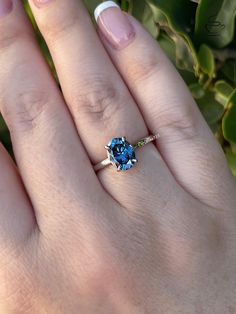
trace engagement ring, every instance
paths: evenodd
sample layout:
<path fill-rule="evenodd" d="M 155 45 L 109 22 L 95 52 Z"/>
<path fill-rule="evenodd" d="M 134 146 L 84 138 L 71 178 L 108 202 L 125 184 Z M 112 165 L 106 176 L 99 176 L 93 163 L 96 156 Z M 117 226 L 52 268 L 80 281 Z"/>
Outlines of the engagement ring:
<path fill-rule="evenodd" d="M 151 135 L 142 139 L 137 143 L 135 145 L 131 145 L 126 139 L 126 137 L 114 138 L 111 140 L 105 148 L 107 151 L 108 158 L 100 162 L 96 165 L 95 165 L 93 170 L 98 171 L 104 168 L 109 165 L 115 165 L 118 171 L 123 171 L 131 169 L 138 161 L 136 158 L 135 154 L 135 150 L 144 146 L 151 142 L 152 142 L 159 138 L 159 134 L 155 134 L 157 135 Z"/>

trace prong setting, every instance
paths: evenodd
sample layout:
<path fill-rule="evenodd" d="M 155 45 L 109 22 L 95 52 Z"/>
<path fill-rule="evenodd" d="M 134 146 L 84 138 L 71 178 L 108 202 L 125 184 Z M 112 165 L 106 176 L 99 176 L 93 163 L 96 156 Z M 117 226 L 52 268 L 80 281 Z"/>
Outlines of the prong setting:
<path fill-rule="evenodd" d="M 158 139 L 161 136 L 158 134 L 154 135 L 151 135 L 139 140 L 136 144 L 132 145 L 127 141 L 125 136 L 117 138 L 113 138 L 105 147 L 107 154 L 108 158 L 102 161 L 94 166 L 94 170 L 97 172 L 98 170 L 102 169 L 110 164 L 116 167 L 117 171 L 122 171 L 131 169 L 134 165 L 138 163 L 135 154 L 136 150 L 141 148 L 146 145 Z"/>
<path fill-rule="evenodd" d="M 122 171 L 131 169 L 135 164 L 136 160 L 134 148 L 128 141 L 127 143 L 126 137 L 123 137 L 119 138 L 113 138 L 105 147 L 107 151 L 108 159 L 110 160 L 111 164 L 116 166 L 117 170 L 118 171 Z"/>
<path fill-rule="evenodd" d="M 120 172 L 122 170 L 120 165 L 119 167 L 118 165 L 117 170 L 117 172 Z"/>

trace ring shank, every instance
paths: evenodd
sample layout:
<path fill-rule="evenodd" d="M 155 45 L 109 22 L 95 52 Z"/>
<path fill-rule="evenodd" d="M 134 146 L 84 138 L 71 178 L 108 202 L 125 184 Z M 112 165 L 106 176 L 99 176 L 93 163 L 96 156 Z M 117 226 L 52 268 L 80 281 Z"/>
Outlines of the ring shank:
<path fill-rule="evenodd" d="M 95 172 L 99 172 L 97 171 L 101 170 L 112 163 L 110 161 L 108 158 L 96 164 L 94 167 Z"/>

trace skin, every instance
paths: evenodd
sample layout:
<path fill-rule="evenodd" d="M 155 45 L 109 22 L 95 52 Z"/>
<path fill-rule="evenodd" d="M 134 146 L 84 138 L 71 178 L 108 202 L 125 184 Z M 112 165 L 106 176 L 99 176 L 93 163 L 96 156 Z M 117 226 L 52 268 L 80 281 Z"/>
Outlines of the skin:
<path fill-rule="evenodd" d="M 159 46 L 133 18 L 128 17 L 137 33 L 132 43 L 122 50 L 114 49 L 103 36 L 97 34 L 81 1 L 52 1 L 42 6 L 30 1 L 34 16 L 52 54 L 62 88 L 60 92 L 40 52 L 20 1 L 14 0 L 12 12 L 0 20 L 0 109 L 10 129 L 17 164 L 17 168 L 1 145 L 0 154 L 0 314 L 40 313 L 79 313 L 88 314 L 125 313 L 208 314 L 236 313 L 236 203 L 235 182 L 228 168 L 223 152 L 203 119 L 186 86 Z M 96 174 L 91 165 L 104 159 L 106 154 L 104 147 L 112 137 L 126 135 L 129 142 L 135 142 L 148 134 L 158 132 L 161 136 L 159 140 L 137 152 L 138 166 L 127 172 L 117 172 L 110 166 Z"/>

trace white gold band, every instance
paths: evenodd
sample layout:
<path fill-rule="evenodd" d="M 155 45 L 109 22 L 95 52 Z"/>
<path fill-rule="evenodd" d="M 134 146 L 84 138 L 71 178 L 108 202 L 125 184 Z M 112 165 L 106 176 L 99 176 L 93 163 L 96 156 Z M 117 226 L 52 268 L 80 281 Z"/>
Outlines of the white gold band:
<path fill-rule="evenodd" d="M 101 170 L 112 163 L 110 161 L 108 158 L 104 160 L 95 165 L 94 168 L 95 172 L 99 172 L 97 171 Z"/>

